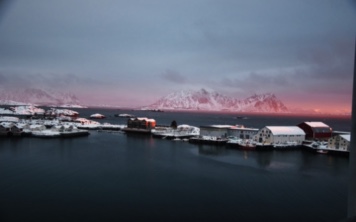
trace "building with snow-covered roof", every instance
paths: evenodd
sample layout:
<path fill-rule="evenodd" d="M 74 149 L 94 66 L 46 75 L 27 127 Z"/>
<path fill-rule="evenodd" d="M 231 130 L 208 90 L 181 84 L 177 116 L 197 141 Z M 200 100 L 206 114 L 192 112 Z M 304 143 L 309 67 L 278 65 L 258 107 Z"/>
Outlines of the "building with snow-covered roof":
<path fill-rule="evenodd" d="M 51 108 L 51 109 L 46 111 L 46 115 L 53 116 L 62 116 L 73 117 L 77 117 L 79 116 L 79 112 L 67 109 L 61 109 Z"/>
<path fill-rule="evenodd" d="M 8 115 L 12 115 L 15 113 L 11 110 L 6 108 L 0 108 L 0 115 L 5 115 L 3 114 Z"/>
<path fill-rule="evenodd" d="M 260 129 L 254 137 L 254 141 L 258 142 L 259 143 L 271 145 L 284 144 L 292 143 L 296 145 L 301 145 L 302 143 L 305 139 L 305 132 L 300 128 L 296 126 L 265 126 L 264 128 Z"/>
<path fill-rule="evenodd" d="M 258 128 L 247 128 L 242 125 L 208 125 L 206 126 L 200 126 L 200 135 L 203 136 L 210 136 L 222 138 L 233 137 L 235 137 L 243 139 L 252 139 L 254 135 L 258 132 Z"/>
<path fill-rule="evenodd" d="M 26 106 L 22 106 L 10 107 L 10 108 L 14 113 L 16 115 L 34 115 L 43 115 L 45 114 L 45 110 L 32 105 L 24 105 Z"/>
<path fill-rule="evenodd" d="M 11 122 L 15 123 L 19 122 L 19 118 L 18 117 L 8 116 L 0 116 L 0 122 Z"/>
<path fill-rule="evenodd" d="M 1 123 L 0 124 L 0 136 L 8 136 L 12 135 L 11 130 L 12 125 L 13 127 L 13 123 L 3 122 Z"/>
<path fill-rule="evenodd" d="M 297 125 L 299 127 L 305 132 L 306 136 L 305 136 L 307 140 L 325 140 L 329 139 L 332 135 L 332 131 L 331 127 L 322 122 L 304 122 Z"/>
<path fill-rule="evenodd" d="M 206 126 L 200 126 L 200 136 L 208 136 L 213 137 L 224 138 L 228 137 L 228 130 L 232 127 L 234 126 L 230 125 L 208 125 Z"/>
<path fill-rule="evenodd" d="M 0 135 L 5 136 L 21 136 L 23 131 L 22 127 L 21 127 L 16 124 L 12 122 L 1 122 L 0 125 Z"/>
<path fill-rule="evenodd" d="M 336 135 L 328 139 L 328 146 L 327 144 L 328 149 L 334 150 L 337 151 L 344 151 L 349 152 L 350 150 L 350 143 L 351 135 L 349 134 L 339 134 L 341 135 Z"/>
<path fill-rule="evenodd" d="M 257 133 L 259 129 L 255 128 L 249 128 L 245 127 L 242 125 L 235 125 L 237 126 L 233 126 L 228 129 L 228 136 L 230 137 L 234 137 L 242 139 L 252 139 Z"/>
<path fill-rule="evenodd" d="M 156 124 L 156 121 L 154 119 L 150 119 L 145 117 L 138 117 L 136 118 L 129 118 L 127 122 L 127 128 L 131 128 L 146 129 L 151 129 L 155 128 Z"/>

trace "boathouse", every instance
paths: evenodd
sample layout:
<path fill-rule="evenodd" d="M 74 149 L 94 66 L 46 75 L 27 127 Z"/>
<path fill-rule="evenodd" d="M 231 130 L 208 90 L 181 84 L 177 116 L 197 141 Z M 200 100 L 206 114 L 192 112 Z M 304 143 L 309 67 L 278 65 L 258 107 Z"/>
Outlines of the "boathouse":
<path fill-rule="evenodd" d="M 322 122 L 304 122 L 297 125 L 299 127 L 304 131 L 306 135 L 305 136 L 307 140 L 325 140 L 329 139 L 332 135 L 332 130 L 329 126 Z"/>
<path fill-rule="evenodd" d="M 305 139 L 305 132 L 300 128 L 296 126 L 265 126 L 264 128 L 260 129 L 254 137 L 254 140 L 259 143 L 266 144 L 279 144 L 294 143 L 297 145 L 301 145 L 302 143 Z"/>
<path fill-rule="evenodd" d="M 14 125 L 11 123 L 4 122 L 0 123 L 0 136 L 10 136 L 12 135 L 11 128 Z"/>
<path fill-rule="evenodd" d="M 207 126 L 200 126 L 200 136 L 207 136 L 221 138 L 225 138 L 229 135 L 228 134 L 229 129 L 233 126 L 229 125 L 209 125 Z"/>
<path fill-rule="evenodd" d="M 242 125 L 237 125 L 235 126 L 231 126 L 227 131 L 227 133 L 229 137 L 234 137 L 242 139 L 252 139 L 257 133 L 259 129 L 255 128 L 247 128 Z"/>
<path fill-rule="evenodd" d="M 129 118 L 127 122 L 127 128 L 147 129 L 151 129 L 155 128 L 156 124 L 156 121 L 154 119 L 150 119 L 145 117 L 142 117 L 138 118 Z"/>
<path fill-rule="evenodd" d="M 11 136 L 16 135 L 14 136 L 19 136 L 21 135 L 23 131 L 22 127 L 19 126 L 11 122 L 1 122 L 0 125 L 0 135 L 5 136 Z"/>
<path fill-rule="evenodd" d="M 338 151 L 345 151 L 349 152 L 350 150 L 350 134 L 339 134 L 341 135 L 336 135 L 328 139 L 328 148 L 331 149 Z"/>
<path fill-rule="evenodd" d="M 127 127 L 123 128 L 122 130 L 127 133 L 139 133 L 150 134 L 152 129 L 155 129 L 156 125 L 156 121 L 154 119 L 150 119 L 145 117 L 141 117 L 137 118 L 129 118 L 127 122 Z"/>
<path fill-rule="evenodd" d="M 15 124 L 17 125 L 13 125 L 11 128 L 11 131 L 12 135 L 17 136 L 21 136 L 23 132 L 23 128 L 19 125 Z"/>

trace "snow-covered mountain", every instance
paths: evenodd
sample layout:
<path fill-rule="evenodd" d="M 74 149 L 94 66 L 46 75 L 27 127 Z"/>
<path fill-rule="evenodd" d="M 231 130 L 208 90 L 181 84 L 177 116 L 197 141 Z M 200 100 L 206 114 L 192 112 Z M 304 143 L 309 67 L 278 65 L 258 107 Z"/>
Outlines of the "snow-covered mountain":
<path fill-rule="evenodd" d="M 34 88 L 21 88 L 14 90 L 4 89 L 0 90 L 0 104 L 5 105 L 18 105 L 22 104 L 26 105 L 28 104 L 43 105 L 76 105 L 80 104 L 78 98 L 74 95 L 70 93 L 64 92 L 59 92 L 53 91 Z"/>
<path fill-rule="evenodd" d="M 216 92 L 210 92 L 204 89 L 200 89 L 202 90 L 196 91 L 191 90 L 175 92 L 168 95 L 162 98 L 153 104 L 144 109 L 159 109 L 166 110 L 170 109 L 181 110 L 195 110 L 218 111 L 227 111 L 250 112 L 261 112 L 284 113 L 289 112 L 287 108 L 275 95 L 270 93 L 258 95 L 254 95 L 245 99 L 241 100 L 223 95 Z"/>

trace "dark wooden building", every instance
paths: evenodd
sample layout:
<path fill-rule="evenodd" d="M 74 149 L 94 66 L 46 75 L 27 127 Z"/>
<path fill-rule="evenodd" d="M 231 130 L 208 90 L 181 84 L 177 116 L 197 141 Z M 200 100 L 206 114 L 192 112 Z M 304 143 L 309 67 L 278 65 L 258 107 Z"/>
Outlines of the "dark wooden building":
<path fill-rule="evenodd" d="M 304 122 L 297 125 L 306 133 L 306 136 L 305 136 L 307 140 L 325 140 L 329 139 L 332 135 L 332 128 L 322 122 Z"/>

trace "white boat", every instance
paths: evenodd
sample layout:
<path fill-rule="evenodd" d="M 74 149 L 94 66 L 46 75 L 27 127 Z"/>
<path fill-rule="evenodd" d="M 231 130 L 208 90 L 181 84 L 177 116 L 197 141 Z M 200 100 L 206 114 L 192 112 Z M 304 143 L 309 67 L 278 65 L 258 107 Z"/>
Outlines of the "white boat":
<path fill-rule="evenodd" d="M 273 148 L 295 148 L 299 147 L 298 143 L 295 141 L 286 141 L 288 142 L 279 143 L 275 143 L 273 144 Z"/>
<path fill-rule="evenodd" d="M 97 113 L 96 114 L 92 114 L 90 117 L 90 118 L 95 119 L 101 119 L 105 118 L 105 116 L 101 114 Z"/>
<path fill-rule="evenodd" d="M 34 137 L 49 138 L 60 137 L 61 135 L 59 131 L 51 130 L 52 129 L 47 129 L 45 130 L 38 130 L 32 131 L 32 136 Z"/>
<path fill-rule="evenodd" d="M 327 145 L 327 142 L 319 141 L 314 141 L 308 144 L 304 144 L 303 146 L 308 148 L 316 152 L 321 154 L 325 154 L 328 153 L 329 149 Z"/>
<path fill-rule="evenodd" d="M 45 114 L 45 110 L 32 105 L 26 105 L 22 106 L 10 107 L 10 108 L 14 113 L 14 115 L 31 115 L 29 116 L 38 115 L 43 115 Z"/>
<path fill-rule="evenodd" d="M 223 138 L 214 136 L 210 136 L 198 135 L 200 136 L 193 137 L 189 139 L 190 144 L 191 143 L 206 144 L 225 145 L 228 141 L 228 139 L 227 138 Z"/>
<path fill-rule="evenodd" d="M 328 150 L 322 149 L 316 149 L 316 152 L 322 154 L 327 154 L 328 152 Z"/>
<path fill-rule="evenodd" d="M 128 114 L 124 113 L 122 114 L 115 114 L 114 116 L 118 117 L 127 118 L 134 118 L 135 116 L 131 114 Z"/>
<path fill-rule="evenodd" d="M 76 127 L 80 129 L 99 129 L 101 124 L 99 122 L 86 119 L 87 118 L 78 118 L 74 120 L 75 124 Z"/>
<path fill-rule="evenodd" d="M 47 138 L 67 137 L 72 137 L 85 136 L 89 135 L 89 132 L 86 130 L 82 130 L 70 124 L 66 125 L 58 125 L 54 126 L 50 129 L 40 130 L 36 130 L 32 131 L 32 136 L 36 137 Z"/>
<path fill-rule="evenodd" d="M 199 136 L 200 130 L 200 128 L 184 124 L 182 125 L 178 125 L 177 128 L 167 127 L 157 127 L 151 131 L 153 137 L 157 137 L 169 139 L 173 139 L 178 138 L 182 139 L 185 138 L 189 138 Z"/>
<path fill-rule="evenodd" d="M 63 109 L 51 108 L 51 109 L 46 111 L 46 115 L 55 116 L 62 116 L 71 117 L 75 117 L 79 116 L 79 113 L 75 111 L 67 109 Z"/>
<path fill-rule="evenodd" d="M 227 144 L 233 147 L 236 147 L 240 149 L 247 150 L 255 150 L 257 145 L 256 144 L 253 140 L 247 139 L 241 139 L 233 138 L 229 138 Z"/>

